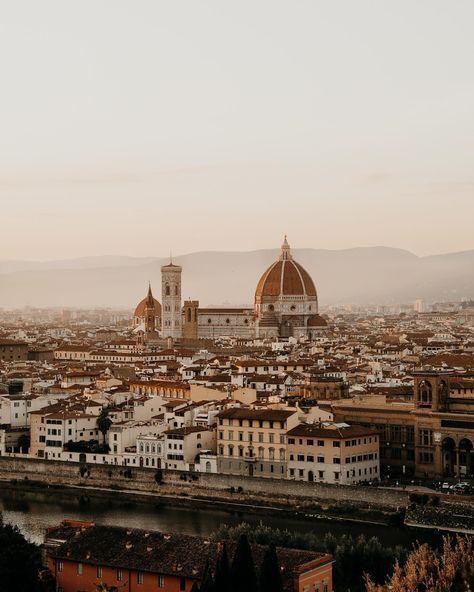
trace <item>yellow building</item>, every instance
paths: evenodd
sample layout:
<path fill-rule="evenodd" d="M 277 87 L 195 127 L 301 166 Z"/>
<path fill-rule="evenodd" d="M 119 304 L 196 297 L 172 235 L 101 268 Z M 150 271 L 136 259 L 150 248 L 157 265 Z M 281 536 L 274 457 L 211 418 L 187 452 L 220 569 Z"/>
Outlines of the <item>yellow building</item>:
<path fill-rule="evenodd" d="M 219 413 L 218 418 L 217 448 L 218 460 L 218 472 L 222 473 L 285 479 L 287 474 L 286 453 L 286 432 L 298 424 L 298 414 L 296 410 L 284 409 L 271 409 L 231 408 Z"/>
<path fill-rule="evenodd" d="M 334 424 L 318 423 L 316 424 L 301 424 L 288 431 L 287 438 L 287 466 L 289 479 L 329 483 L 351 484 L 378 479 L 380 475 L 379 462 L 379 436 L 376 430 L 359 426 L 350 426 L 346 424 Z"/>

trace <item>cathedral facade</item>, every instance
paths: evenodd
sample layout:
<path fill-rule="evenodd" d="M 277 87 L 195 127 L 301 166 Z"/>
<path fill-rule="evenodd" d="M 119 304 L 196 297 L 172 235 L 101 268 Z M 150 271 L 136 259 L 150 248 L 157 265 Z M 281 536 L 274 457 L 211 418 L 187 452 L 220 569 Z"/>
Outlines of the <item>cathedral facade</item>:
<path fill-rule="evenodd" d="M 200 308 L 198 300 L 188 300 L 183 303 L 181 299 L 181 285 L 182 267 L 172 263 L 162 266 L 162 305 L 153 299 L 153 306 L 161 315 L 160 334 L 162 338 L 185 339 L 214 339 L 227 336 L 249 339 L 258 338 L 312 338 L 328 325 L 318 313 L 318 299 L 314 282 L 306 270 L 293 259 L 290 247 L 285 236 L 278 259 L 264 272 L 257 285 L 253 308 Z M 145 320 L 139 314 L 144 307 L 144 302 L 148 300 L 147 311 L 152 310 L 151 289 L 148 297 L 137 306 L 134 318 L 134 326 L 141 326 Z M 148 327 L 152 323 L 148 319 Z"/>

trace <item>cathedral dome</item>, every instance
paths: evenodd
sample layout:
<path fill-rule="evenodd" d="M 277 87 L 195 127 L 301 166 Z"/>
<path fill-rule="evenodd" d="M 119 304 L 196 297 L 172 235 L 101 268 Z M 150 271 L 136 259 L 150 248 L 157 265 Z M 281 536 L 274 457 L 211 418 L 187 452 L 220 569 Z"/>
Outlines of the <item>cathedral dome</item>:
<path fill-rule="evenodd" d="M 136 308 L 134 314 L 135 319 L 139 317 L 141 318 L 145 316 L 145 311 L 147 303 L 149 296 L 147 296 L 138 304 Z M 157 299 L 152 298 L 154 306 L 155 316 L 157 317 L 161 317 L 161 305 Z"/>
<path fill-rule="evenodd" d="M 328 325 L 327 321 L 323 317 L 318 314 L 314 315 L 308 319 L 307 327 L 327 327 Z"/>
<path fill-rule="evenodd" d="M 306 270 L 300 264 L 293 260 L 286 237 L 285 238 L 281 252 L 280 258 L 267 269 L 262 276 L 257 286 L 255 297 L 256 304 L 286 296 L 293 297 L 306 297 L 312 299 L 318 298 L 314 282 Z"/>

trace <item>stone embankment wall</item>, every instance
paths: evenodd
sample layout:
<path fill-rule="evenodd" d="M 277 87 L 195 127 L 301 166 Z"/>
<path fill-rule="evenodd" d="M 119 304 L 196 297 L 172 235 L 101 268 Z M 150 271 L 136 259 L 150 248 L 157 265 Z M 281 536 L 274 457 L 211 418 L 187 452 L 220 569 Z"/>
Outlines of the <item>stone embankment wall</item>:
<path fill-rule="evenodd" d="M 0 481 L 25 480 L 52 485 L 119 490 L 159 496 L 180 496 L 201 499 L 213 499 L 223 501 L 290 507 L 297 509 L 310 508 L 311 503 L 326 505 L 349 503 L 364 507 L 387 509 L 394 509 L 407 506 L 408 496 L 407 492 L 381 488 L 331 485 L 314 483 L 222 475 L 207 473 L 183 473 L 175 471 L 93 464 L 85 465 L 75 462 L 68 462 L 12 457 L 0 457 Z M 161 483 L 157 483 L 157 476 L 161 476 Z"/>

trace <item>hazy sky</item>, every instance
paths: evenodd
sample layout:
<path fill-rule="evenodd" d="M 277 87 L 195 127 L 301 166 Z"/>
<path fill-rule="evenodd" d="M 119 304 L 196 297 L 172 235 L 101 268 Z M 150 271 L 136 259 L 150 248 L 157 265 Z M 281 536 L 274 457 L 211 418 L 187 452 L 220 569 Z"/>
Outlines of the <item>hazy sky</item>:
<path fill-rule="evenodd" d="M 0 259 L 44 259 L 98 254 L 161 255 L 211 249 L 240 250 L 278 246 L 286 231 L 293 246 L 323 248 L 381 245 L 396 246 L 427 254 L 474 248 L 474 2 L 470 0 L 283 0 L 56 0 L 0 0 Z"/>

